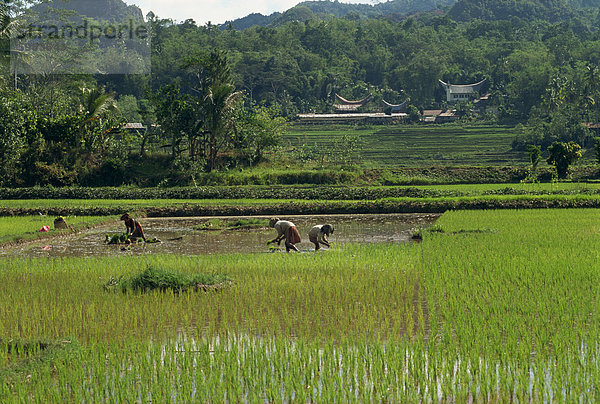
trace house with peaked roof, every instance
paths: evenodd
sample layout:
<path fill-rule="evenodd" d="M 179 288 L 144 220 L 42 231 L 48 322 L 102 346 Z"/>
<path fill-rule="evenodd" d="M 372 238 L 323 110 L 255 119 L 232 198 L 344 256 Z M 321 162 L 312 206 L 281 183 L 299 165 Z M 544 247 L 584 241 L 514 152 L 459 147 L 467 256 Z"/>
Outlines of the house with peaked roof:
<path fill-rule="evenodd" d="M 390 113 L 390 114 L 397 113 L 401 113 L 405 112 L 407 107 L 408 107 L 410 101 L 409 97 L 407 100 L 400 104 L 392 104 L 388 102 L 384 99 L 385 100 L 382 100 L 386 111 Z"/>
<path fill-rule="evenodd" d="M 361 108 L 365 106 L 366 104 L 372 100 L 372 95 L 370 94 L 365 98 L 361 100 L 355 101 L 346 100 L 338 94 L 335 94 L 336 100 L 336 104 L 334 104 L 334 107 L 338 113 L 342 113 L 357 112 Z"/>
<path fill-rule="evenodd" d="M 477 83 L 465 85 L 457 85 L 443 82 L 442 80 L 438 80 L 442 86 L 446 91 L 447 98 L 447 102 L 451 103 L 465 101 L 469 101 L 477 96 L 479 91 L 483 86 L 487 80 L 487 78 Z"/>

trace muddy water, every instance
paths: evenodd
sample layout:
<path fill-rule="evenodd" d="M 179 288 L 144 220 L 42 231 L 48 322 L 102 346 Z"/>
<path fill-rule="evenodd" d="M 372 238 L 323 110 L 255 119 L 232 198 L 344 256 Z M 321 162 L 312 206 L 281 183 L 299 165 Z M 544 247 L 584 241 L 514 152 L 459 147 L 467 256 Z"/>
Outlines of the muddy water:
<path fill-rule="evenodd" d="M 147 238 L 158 238 L 163 242 L 156 244 L 144 244 L 134 245 L 129 248 L 104 243 L 105 235 L 123 232 L 125 228 L 121 222 L 91 230 L 79 235 L 46 241 L 42 243 L 28 244 L 0 252 L 1 256 L 42 257 L 76 257 L 163 254 L 173 254 L 194 255 L 224 253 L 248 253 L 271 252 L 266 243 L 276 237 L 276 230 L 267 228 L 250 230 L 203 231 L 195 229 L 209 218 L 146 218 L 140 220 Z M 314 251 L 314 245 L 309 242 L 307 233 L 313 225 L 327 223 L 334 225 L 336 231 L 329 239 L 337 244 L 358 243 L 408 242 L 412 232 L 416 228 L 429 226 L 440 216 L 428 214 L 399 214 L 397 215 L 338 215 L 316 216 L 286 216 L 281 219 L 294 221 L 300 233 L 303 241 L 296 246 L 302 251 Z M 280 250 L 285 250 L 282 242 Z M 236 217 L 223 219 L 240 219 Z"/>

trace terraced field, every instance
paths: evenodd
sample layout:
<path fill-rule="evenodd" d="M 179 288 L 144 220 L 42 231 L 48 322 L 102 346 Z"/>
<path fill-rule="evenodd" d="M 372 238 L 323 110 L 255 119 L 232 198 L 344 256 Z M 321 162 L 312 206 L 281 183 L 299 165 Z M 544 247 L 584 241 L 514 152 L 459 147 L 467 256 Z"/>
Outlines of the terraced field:
<path fill-rule="evenodd" d="M 361 161 L 367 167 L 427 165 L 437 164 L 454 165 L 511 165 L 528 163 L 525 153 L 511 151 L 511 143 L 516 134 L 516 128 L 501 126 L 481 126 L 473 127 L 432 125 L 430 126 L 402 126 L 368 127 L 338 126 L 328 128 L 304 126 L 293 126 L 283 142 L 293 147 L 298 147 L 304 144 L 311 146 L 316 144 L 319 149 L 329 149 L 346 134 L 359 136 L 361 143 Z"/>

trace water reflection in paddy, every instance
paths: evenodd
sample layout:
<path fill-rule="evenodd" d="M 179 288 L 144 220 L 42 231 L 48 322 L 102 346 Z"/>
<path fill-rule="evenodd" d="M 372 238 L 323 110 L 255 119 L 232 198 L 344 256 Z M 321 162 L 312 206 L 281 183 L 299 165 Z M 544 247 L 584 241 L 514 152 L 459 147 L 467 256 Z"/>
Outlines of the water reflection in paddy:
<path fill-rule="evenodd" d="M 105 235 L 123 232 L 125 228 L 122 222 L 100 227 L 72 237 L 52 239 L 39 243 L 28 244 L 0 252 L 3 256 L 40 257 L 82 257 L 119 255 L 174 254 L 195 255 L 221 253 L 253 253 L 270 251 L 266 243 L 276 237 L 276 230 L 267 228 L 250 230 L 198 231 L 197 226 L 207 222 L 211 218 L 144 218 L 140 220 L 148 238 L 159 238 L 163 243 L 134 245 L 129 249 L 104 243 Z M 294 221 L 302 237 L 302 242 L 297 245 L 301 251 L 314 250 L 314 245 L 309 242 L 307 233 L 314 224 L 331 223 L 335 228 L 335 233 L 329 239 L 338 244 L 355 243 L 405 242 L 409 240 L 413 229 L 430 226 L 439 216 L 430 214 L 392 214 L 390 215 L 334 215 L 312 216 L 282 216 L 281 219 Z M 240 219 L 236 218 L 220 218 L 225 221 Z M 280 249 L 284 250 L 283 242 Z"/>

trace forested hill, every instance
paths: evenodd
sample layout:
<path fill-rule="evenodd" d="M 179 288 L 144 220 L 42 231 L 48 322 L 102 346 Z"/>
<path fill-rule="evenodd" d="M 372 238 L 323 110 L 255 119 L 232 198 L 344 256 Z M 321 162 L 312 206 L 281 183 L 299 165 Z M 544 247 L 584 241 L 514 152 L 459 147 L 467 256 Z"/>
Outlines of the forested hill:
<path fill-rule="evenodd" d="M 572 18 L 580 9 L 591 9 L 600 7 L 600 0 L 454 0 L 392 0 L 374 5 L 368 4 L 351 4 L 321 0 L 302 2 L 283 13 L 278 12 L 268 15 L 256 13 L 222 24 L 221 28 L 233 27 L 238 30 L 242 30 L 255 26 L 280 26 L 291 21 L 301 21 L 315 20 L 331 17 L 357 19 L 405 16 L 417 13 L 438 10 L 448 11 L 449 16 L 456 21 L 467 21 L 478 19 L 490 21 L 499 20 L 508 20 L 514 17 L 526 20 L 542 20 L 550 22 L 557 22 Z"/>
<path fill-rule="evenodd" d="M 456 21 L 469 21 L 475 19 L 480 19 L 489 21 L 500 20 L 507 20 L 515 17 L 527 20 L 542 20 L 550 22 L 556 22 L 571 18 L 574 16 L 574 9 L 583 6 L 583 2 L 579 1 L 570 2 L 566 0 L 523 0 L 519 1 L 509 0 L 459 0 L 449 12 L 450 17 Z"/>
<path fill-rule="evenodd" d="M 128 5 L 121 0 L 71 0 L 67 1 L 61 0 L 52 0 L 33 7 L 34 11 L 42 13 L 49 8 L 59 10 L 72 10 L 83 16 L 97 20 L 110 21 L 114 22 L 127 20 L 131 18 L 137 21 L 143 20 L 143 14 L 140 8 L 134 5 Z"/>
<path fill-rule="evenodd" d="M 274 13 L 267 16 L 257 13 L 232 21 L 227 22 L 220 27 L 225 28 L 232 26 L 236 30 L 243 30 L 256 25 L 261 26 L 278 26 L 291 21 L 302 21 L 332 17 L 342 17 L 354 19 L 376 18 L 388 16 L 405 15 L 435 10 L 453 5 L 456 0 L 391 0 L 386 2 L 373 5 L 367 4 L 349 4 L 336 1 L 304 1 L 283 13 Z"/>

